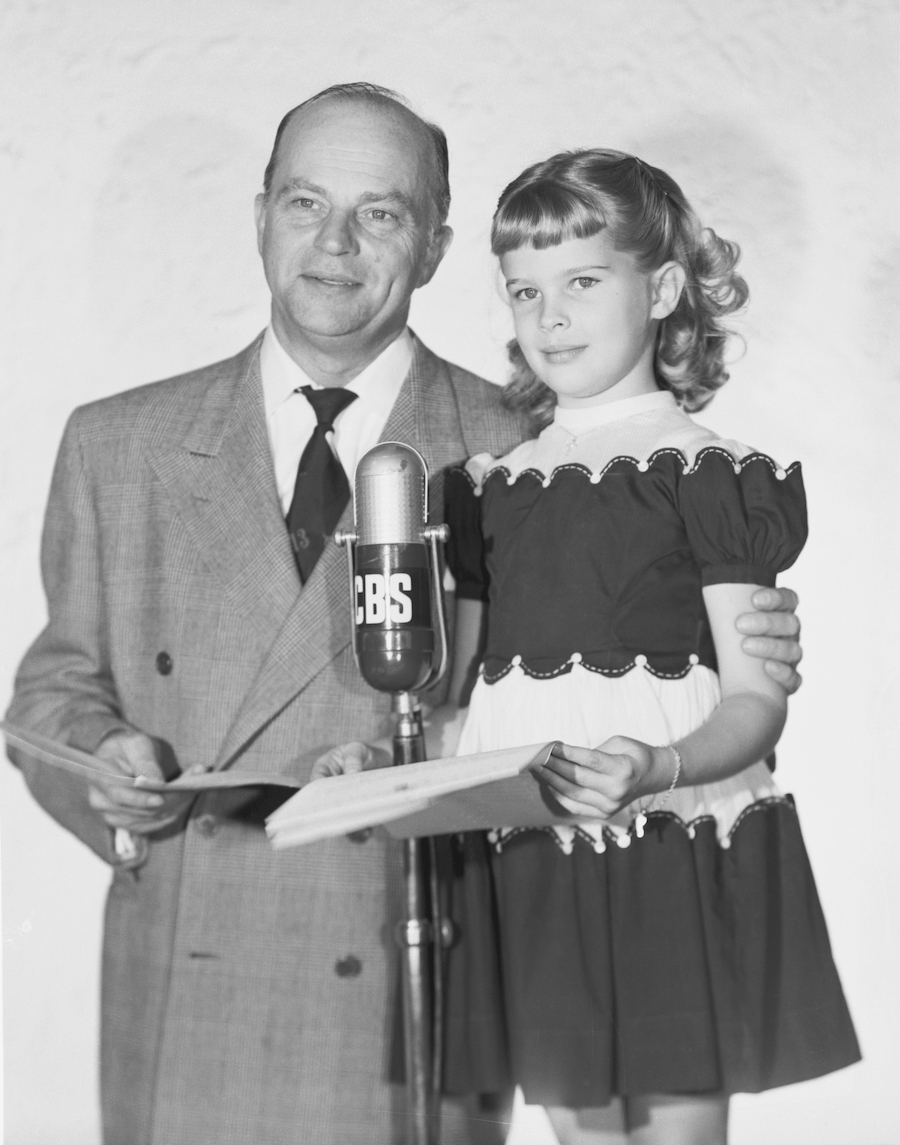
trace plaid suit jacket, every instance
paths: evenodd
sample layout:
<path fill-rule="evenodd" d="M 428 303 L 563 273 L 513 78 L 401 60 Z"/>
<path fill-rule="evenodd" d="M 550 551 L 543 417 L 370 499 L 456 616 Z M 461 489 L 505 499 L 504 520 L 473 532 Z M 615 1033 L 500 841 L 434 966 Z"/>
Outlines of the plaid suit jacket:
<path fill-rule="evenodd" d="M 302 592 L 279 504 L 264 420 L 257 340 L 237 357 L 187 375 L 132 390 L 76 410 L 67 426 L 51 487 L 41 560 L 51 619 L 22 662 L 9 719 L 90 751 L 114 727 L 134 726 L 166 742 L 180 764 L 290 771 L 303 777 L 320 751 L 338 742 L 377 738 L 389 731 L 389 702 L 360 681 L 351 655 L 345 553 L 330 544 Z M 391 932 L 400 900 L 399 853 L 380 831 L 361 842 L 345 838 L 275 854 L 261 829 L 265 801 L 248 792 L 203 794 L 184 825 L 154 838 L 137 878 L 115 870 L 107 903 L 103 961 L 101 1079 L 105 1145 L 349 1145 L 404 1140 L 404 1096 L 385 1080 L 397 967 Z M 437 358 L 417 341 L 413 364 L 385 428 L 383 438 L 404 440 L 422 452 L 437 484 L 444 467 L 479 451 L 505 452 L 522 438 L 521 426 L 499 406 L 497 388 Z M 15 759 L 45 809 L 107 859 L 108 834 L 78 781 L 20 757 Z M 468 1139 L 464 1126 L 446 1131 L 445 1142 Z M 172 659 L 167 675 L 157 668 L 161 651 Z"/>

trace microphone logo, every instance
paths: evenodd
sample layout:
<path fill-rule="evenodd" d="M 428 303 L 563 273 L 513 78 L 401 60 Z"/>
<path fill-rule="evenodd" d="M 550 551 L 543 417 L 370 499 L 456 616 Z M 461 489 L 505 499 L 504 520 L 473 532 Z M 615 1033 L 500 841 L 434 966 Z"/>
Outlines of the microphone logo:
<path fill-rule="evenodd" d="M 388 621 L 395 624 L 415 623 L 414 615 L 422 616 L 423 609 L 419 593 L 419 608 L 415 610 L 412 597 L 413 577 L 410 572 L 393 572 L 386 578 L 381 572 L 355 576 L 356 598 L 356 625 L 379 625 Z"/>

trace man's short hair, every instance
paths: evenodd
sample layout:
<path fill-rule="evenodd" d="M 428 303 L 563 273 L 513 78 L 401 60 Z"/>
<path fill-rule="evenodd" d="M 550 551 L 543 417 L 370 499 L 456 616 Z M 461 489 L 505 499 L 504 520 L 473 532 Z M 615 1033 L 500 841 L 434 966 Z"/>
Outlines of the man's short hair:
<path fill-rule="evenodd" d="M 451 196 L 449 181 L 449 156 L 446 135 L 440 127 L 424 119 L 413 111 L 408 101 L 397 92 L 379 85 L 362 81 L 333 85 L 315 94 L 286 113 L 278 125 L 271 155 L 265 170 L 263 184 L 265 196 L 269 194 L 282 136 L 291 119 L 303 109 L 324 99 L 335 98 L 372 105 L 398 105 L 424 127 L 432 144 L 435 175 L 430 190 L 438 226 L 445 222 L 449 211 Z"/>

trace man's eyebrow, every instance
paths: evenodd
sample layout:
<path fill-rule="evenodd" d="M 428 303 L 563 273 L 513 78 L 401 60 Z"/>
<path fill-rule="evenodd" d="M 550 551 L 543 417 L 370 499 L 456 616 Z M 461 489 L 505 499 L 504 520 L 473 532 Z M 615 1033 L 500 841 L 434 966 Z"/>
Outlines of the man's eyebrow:
<path fill-rule="evenodd" d="M 294 177 L 286 182 L 279 190 L 279 197 L 294 191 L 305 190 L 326 198 L 328 197 L 327 192 L 321 187 L 302 177 Z"/>

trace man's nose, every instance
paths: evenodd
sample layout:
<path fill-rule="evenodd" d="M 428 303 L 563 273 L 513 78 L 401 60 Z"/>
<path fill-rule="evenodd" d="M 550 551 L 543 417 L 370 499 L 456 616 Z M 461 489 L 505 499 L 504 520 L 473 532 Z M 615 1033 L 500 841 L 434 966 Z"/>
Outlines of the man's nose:
<path fill-rule="evenodd" d="M 332 209 L 321 225 L 316 236 L 315 246 L 324 252 L 333 255 L 354 254 L 358 253 L 358 246 L 355 233 L 353 212 L 340 211 Z"/>

